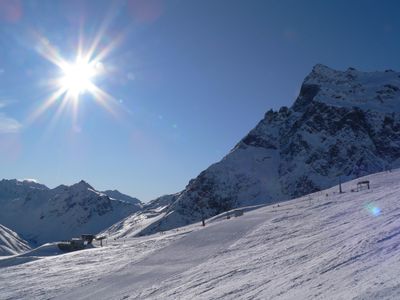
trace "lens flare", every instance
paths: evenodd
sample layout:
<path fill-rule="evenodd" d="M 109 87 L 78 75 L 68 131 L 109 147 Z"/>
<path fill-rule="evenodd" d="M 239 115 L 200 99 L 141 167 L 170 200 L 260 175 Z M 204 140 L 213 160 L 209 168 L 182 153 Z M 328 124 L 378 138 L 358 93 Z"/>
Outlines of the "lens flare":
<path fill-rule="evenodd" d="M 366 208 L 369 213 L 374 216 L 375 216 L 375 217 L 380 215 L 381 213 L 381 209 L 373 204 L 374 203 L 370 203 L 366 205 Z"/>

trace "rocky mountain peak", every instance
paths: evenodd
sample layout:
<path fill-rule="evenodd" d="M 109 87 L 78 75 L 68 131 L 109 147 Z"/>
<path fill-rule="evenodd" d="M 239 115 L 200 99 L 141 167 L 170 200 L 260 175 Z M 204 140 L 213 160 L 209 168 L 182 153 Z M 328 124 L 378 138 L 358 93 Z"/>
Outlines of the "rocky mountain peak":
<path fill-rule="evenodd" d="M 387 71 L 364 72 L 356 70 L 355 68 L 349 68 L 345 71 L 334 70 L 321 64 L 317 64 L 303 82 L 299 95 L 292 108 L 296 111 L 303 111 L 310 104 L 315 105 L 315 101 L 329 106 L 350 108 L 357 107 L 365 111 L 372 111 L 381 113 L 394 112 L 400 112 L 400 73 L 391 70 Z"/>
<path fill-rule="evenodd" d="M 90 184 L 83 180 L 80 180 L 79 182 L 70 186 L 71 189 L 81 191 L 87 191 L 89 189 L 94 190 L 94 189 Z"/>
<path fill-rule="evenodd" d="M 342 181 L 393 168 L 400 167 L 400 73 L 392 71 L 376 72 L 362 72 L 350 67 L 345 71 L 334 70 L 318 63 L 304 80 L 300 93 L 291 108 L 283 107 L 278 111 L 268 111 L 260 122 L 219 162 L 212 165 L 193 179 L 170 206 L 167 215 L 145 230 L 149 233 L 167 229 L 200 220 L 202 215 L 208 217 L 236 207 L 281 201 L 321 190 L 337 184 L 340 176 Z"/>

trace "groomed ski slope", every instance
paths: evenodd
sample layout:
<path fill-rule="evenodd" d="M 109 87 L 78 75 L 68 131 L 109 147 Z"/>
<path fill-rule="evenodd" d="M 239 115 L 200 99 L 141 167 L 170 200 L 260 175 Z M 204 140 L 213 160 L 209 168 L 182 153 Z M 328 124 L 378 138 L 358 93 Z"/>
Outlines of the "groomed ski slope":
<path fill-rule="evenodd" d="M 154 236 L 113 241 L 106 247 L 39 259 L 29 263 L 12 266 L 0 269 L 0 298 L 11 299 L 231 299 L 400 299 L 400 170 L 372 175 L 343 185 L 344 194 L 338 194 L 338 187 L 297 199 L 245 212 L 244 216 L 228 219 L 217 217 L 204 228 L 197 224 Z M 371 189 L 351 193 L 359 180 L 371 180 Z M 13 258 L 8 258 L 9 265 Z"/>

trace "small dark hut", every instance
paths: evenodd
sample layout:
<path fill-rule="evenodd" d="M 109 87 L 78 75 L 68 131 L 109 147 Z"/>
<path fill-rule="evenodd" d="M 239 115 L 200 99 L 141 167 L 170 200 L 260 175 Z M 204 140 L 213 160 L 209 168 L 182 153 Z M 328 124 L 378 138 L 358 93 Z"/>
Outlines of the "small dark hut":
<path fill-rule="evenodd" d="M 364 189 L 368 189 L 369 191 L 370 187 L 370 181 L 361 181 L 357 183 L 357 191 L 360 191 Z"/>

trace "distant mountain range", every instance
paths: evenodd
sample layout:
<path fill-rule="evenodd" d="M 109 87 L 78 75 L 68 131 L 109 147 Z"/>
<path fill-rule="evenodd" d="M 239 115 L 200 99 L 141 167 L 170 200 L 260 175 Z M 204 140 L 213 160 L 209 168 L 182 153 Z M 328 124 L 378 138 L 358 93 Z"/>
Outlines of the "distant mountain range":
<path fill-rule="evenodd" d="M 299 96 L 290 108 L 283 107 L 278 111 L 268 111 L 256 127 L 252 130 L 219 162 L 212 165 L 193 179 L 181 193 L 169 198 L 171 202 L 168 208 L 161 210 L 158 216 L 152 215 L 153 223 L 146 218 L 147 225 L 138 234 L 147 234 L 166 230 L 199 221 L 204 217 L 210 217 L 233 208 L 250 205 L 271 203 L 304 195 L 338 184 L 340 180 L 345 181 L 365 175 L 400 166 L 400 73 L 389 70 L 382 72 L 363 72 L 350 68 L 345 71 L 337 71 L 318 63 L 304 80 Z M 136 221 L 135 228 L 142 227 Z M 119 230 L 119 236 L 124 234 Z"/>
<path fill-rule="evenodd" d="M 86 233 L 98 233 L 120 220 L 141 209 L 142 204 L 138 199 L 132 198 L 117 191 L 107 191 L 103 193 L 96 190 L 83 180 L 71 186 L 61 185 L 53 189 L 32 181 L 21 181 L 15 180 L 0 180 L 0 224 L 7 226 L 33 245 L 41 244 L 46 242 L 67 239 Z"/>

